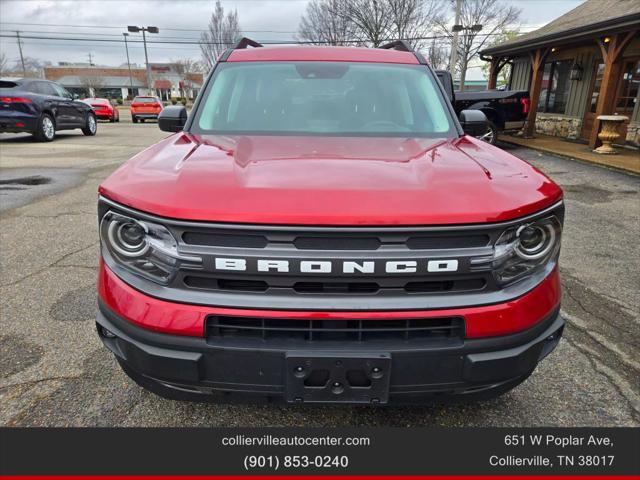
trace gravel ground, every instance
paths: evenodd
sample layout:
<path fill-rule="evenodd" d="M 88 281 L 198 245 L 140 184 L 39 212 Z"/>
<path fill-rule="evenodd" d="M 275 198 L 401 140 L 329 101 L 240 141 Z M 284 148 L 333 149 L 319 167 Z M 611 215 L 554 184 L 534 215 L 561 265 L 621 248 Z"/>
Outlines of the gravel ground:
<path fill-rule="evenodd" d="M 14 426 L 309 426 L 381 425 L 398 426 L 436 425 L 451 426 L 640 426 L 639 344 L 640 273 L 640 178 L 518 147 L 501 146 L 540 168 L 562 185 L 566 193 L 566 219 L 561 262 L 564 291 L 562 311 L 569 323 L 559 346 L 524 384 L 499 399 L 468 405 L 393 408 L 345 407 L 289 407 L 192 404 L 163 400 L 139 388 L 122 373 L 112 355 L 102 346 L 95 333 L 94 320 L 96 309 L 95 283 L 98 261 L 96 202 L 98 184 L 127 158 L 165 136 L 154 124 L 131 124 L 125 116 L 120 124 L 100 124 L 97 137 L 85 137 L 79 132 L 63 132 L 53 144 L 34 144 L 28 136 L 4 135 L 0 139 L 0 212 L 0 281 L 0 424 Z M 27 180 L 39 177 L 50 181 Z"/>

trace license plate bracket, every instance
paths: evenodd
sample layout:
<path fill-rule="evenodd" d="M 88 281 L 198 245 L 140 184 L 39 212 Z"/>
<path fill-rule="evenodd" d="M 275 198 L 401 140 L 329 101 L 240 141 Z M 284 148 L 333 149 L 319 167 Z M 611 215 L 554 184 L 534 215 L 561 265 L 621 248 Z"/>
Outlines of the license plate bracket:
<path fill-rule="evenodd" d="M 297 352 L 288 352 L 285 360 L 286 374 L 286 385 L 285 392 L 287 403 L 341 403 L 384 404 L 388 402 L 391 367 L 391 355 L 387 353 L 355 354 L 332 352 L 311 355 Z"/>

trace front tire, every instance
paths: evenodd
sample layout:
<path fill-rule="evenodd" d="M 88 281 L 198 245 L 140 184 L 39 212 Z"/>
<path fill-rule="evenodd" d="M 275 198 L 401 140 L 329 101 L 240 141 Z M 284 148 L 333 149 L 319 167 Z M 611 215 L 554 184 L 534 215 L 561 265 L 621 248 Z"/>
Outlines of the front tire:
<path fill-rule="evenodd" d="M 492 121 L 488 121 L 488 131 L 483 135 L 478 138 L 492 145 L 496 145 L 498 138 L 498 130 L 496 126 Z"/>
<path fill-rule="evenodd" d="M 97 123 L 95 115 L 88 113 L 85 122 L 85 127 L 82 128 L 82 131 L 85 136 L 92 136 L 96 135 L 97 131 Z"/>
<path fill-rule="evenodd" d="M 132 122 L 134 123 L 138 123 L 138 121 L 137 117 L 133 116 L 132 118 Z"/>
<path fill-rule="evenodd" d="M 52 117 L 48 114 L 43 114 L 38 121 L 37 128 L 34 134 L 35 139 L 40 142 L 49 142 L 54 140 L 55 136 L 55 123 Z"/>

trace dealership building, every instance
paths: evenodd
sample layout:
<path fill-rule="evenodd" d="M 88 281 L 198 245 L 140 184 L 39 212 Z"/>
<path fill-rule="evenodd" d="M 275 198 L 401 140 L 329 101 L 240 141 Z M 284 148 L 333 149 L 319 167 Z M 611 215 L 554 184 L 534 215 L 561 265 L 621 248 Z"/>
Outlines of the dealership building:
<path fill-rule="evenodd" d="M 576 8 L 539 29 L 486 49 L 480 53 L 483 59 L 490 62 L 489 88 L 495 88 L 499 71 L 507 64 L 512 64 L 510 89 L 529 90 L 532 104 L 524 134 L 530 137 L 534 132 L 588 142 L 590 146 L 597 146 L 600 123 L 597 117 L 603 115 L 620 115 L 628 118 L 619 128 L 622 140 L 640 147 L 640 1 L 622 0 L 588 0 Z"/>
<path fill-rule="evenodd" d="M 147 88 L 146 70 L 144 68 L 112 67 L 85 65 L 68 65 L 62 64 L 55 67 L 44 67 L 44 77 L 62 84 L 66 89 L 83 97 L 127 98 L 131 98 L 137 95 L 154 95 L 166 100 L 173 98 L 186 97 L 193 100 L 203 84 L 203 73 L 182 73 L 180 65 L 172 63 L 150 63 L 150 67 L 152 84 L 151 88 Z"/>

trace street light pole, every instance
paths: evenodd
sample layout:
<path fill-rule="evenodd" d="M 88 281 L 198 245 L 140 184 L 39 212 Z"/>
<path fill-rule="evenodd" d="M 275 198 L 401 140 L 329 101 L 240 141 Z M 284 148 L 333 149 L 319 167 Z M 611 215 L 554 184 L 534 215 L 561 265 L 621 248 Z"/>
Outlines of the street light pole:
<path fill-rule="evenodd" d="M 127 28 L 129 32 L 142 32 L 145 56 L 146 69 L 147 85 L 147 89 L 150 90 L 152 89 L 151 74 L 148 58 L 147 46 L 146 41 L 146 32 L 153 33 L 159 33 L 158 27 L 151 26 L 145 27 L 132 26 L 128 26 Z"/>
<path fill-rule="evenodd" d="M 150 67 L 149 65 L 147 48 L 146 39 L 146 34 L 145 36 L 146 29 L 144 28 L 143 27 L 142 31 L 145 56 L 146 69 L 147 85 L 148 90 L 151 90 L 152 86 L 151 77 Z"/>
<path fill-rule="evenodd" d="M 131 90 L 130 95 L 133 96 L 133 87 L 132 74 L 130 60 L 128 49 L 127 38 L 129 34 L 125 32 L 123 32 L 124 39 L 126 52 L 128 69 L 129 73 L 130 84 L 130 88 Z"/>

